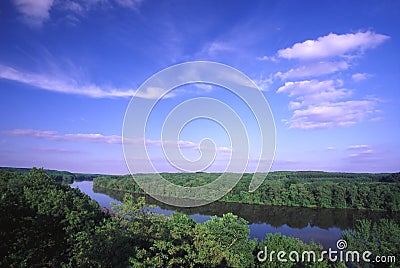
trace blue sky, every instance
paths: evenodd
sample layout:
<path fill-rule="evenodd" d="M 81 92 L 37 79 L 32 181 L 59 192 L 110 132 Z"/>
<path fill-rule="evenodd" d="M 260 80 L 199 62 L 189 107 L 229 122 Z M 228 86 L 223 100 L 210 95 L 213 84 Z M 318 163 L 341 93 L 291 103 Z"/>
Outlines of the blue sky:
<path fill-rule="evenodd" d="M 276 152 L 272 170 L 313 170 L 367 172 L 391 172 L 400 171 L 399 141 L 400 81 L 400 5 L 399 1 L 328 1 L 256 1 L 211 1 L 93 0 L 74 1 L 40 0 L 8 0 L 0 2 L 0 166 L 30 167 L 34 166 L 78 172 L 123 174 L 128 172 L 124 159 L 121 142 L 122 128 L 125 110 L 138 87 L 152 75 L 172 65 L 189 61 L 215 61 L 234 67 L 248 76 L 259 86 L 270 105 L 276 124 Z M 188 125 L 182 130 L 180 145 L 187 157 L 196 157 L 198 145 L 203 138 L 215 139 L 219 159 L 225 162 L 229 148 L 229 138 L 220 126 L 199 120 Z M 235 100 L 220 88 L 203 86 L 189 86 L 174 92 L 154 115 L 154 122 L 161 125 L 167 111 L 184 100 L 201 96 L 216 98 L 235 108 Z M 174 171 L 162 159 L 163 154 L 155 150 L 152 156 L 163 171 Z M 154 133 L 149 133 L 156 147 L 159 127 L 154 125 Z M 152 92 L 147 92 L 141 98 L 152 99 Z M 221 167 L 216 164 L 210 171 L 220 171 Z"/>

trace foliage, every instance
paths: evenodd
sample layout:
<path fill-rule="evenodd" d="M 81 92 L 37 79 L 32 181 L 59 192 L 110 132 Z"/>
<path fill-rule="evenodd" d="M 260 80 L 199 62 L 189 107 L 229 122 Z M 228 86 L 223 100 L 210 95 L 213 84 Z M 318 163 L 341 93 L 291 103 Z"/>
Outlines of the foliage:
<path fill-rule="evenodd" d="M 195 261 L 206 266 L 217 266 L 225 264 L 229 267 L 251 267 L 253 264 L 253 256 L 252 254 L 257 242 L 249 240 L 249 229 L 247 223 L 244 219 L 239 218 L 231 213 L 227 213 L 221 218 L 214 217 L 210 220 L 202 224 L 197 225 L 195 231 L 194 245 L 198 253 Z"/>
<path fill-rule="evenodd" d="M 57 184 L 44 170 L 34 168 L 27 174 L 18 174 L 0 171 L 0 239 L 1 243 L 0 250 L 0 266 L 57 266 L 66 265 L 69 261 L 71 248 L 74 244 L 73 234 L 85 230 L 89 230 L 94 226 L 99 223 L 103 216 L 96 202 L 92 200 L 77 189 L 72 189 L 66 185 Z"/>
<path fill-rule="evenodd" d="M 377 210 L 400 211 L 400 173 L 389 174 L 385 173 L 379 174 L 357 173 L 332 173 L 315 171 L 299 172 L 281 172 L 270 172 L 266 179 L 258 189 L 251 193 L 247 191 L 253 174 L 244 174 L 242 178 L 234 188 L 221 199 L 221 201 L 284 206 L 318 207 L 327 208 L 347 208 Z M 108 177 L 100 176 L 94 180 L 94 186 L 107 189 L 143 194 L 142 190 L 131 176 L 118 176 Z M 215 173 L 163 173 L 164 178 L 178 185 L 187 186 L 198 186 L 215 180 L 221 174 Z M 169 189 L 159 189 L 155 175 L 147 174 L 138 174 L 143 178 L 154 184 L 158 195 L 169 196 Z"/>
<path fill-rule="evenodd" d="M 302 261 L 302 256 L 303 252 L 309 252 L 311 251 L 316 253 L 315 260 L 319 260 L 321 257 L 322 246 L 312 242 L 309 244 L 307 244 L 298 239 L 285 236 L 279 233 L 274 234 L 267 234 L 265 240 L 260 243 L 258 248 L 263 251 L 260 255 L 260 258 L 266 260 L 261 261 L 259 267 L 281 267 L 285 268 L 294 267 L 340 267 L 344 265 L 343 263 L 336 263 L 338 264 L 329 263 L 327 259 L 322 260 L 324 261 L 307 262 L 308 254 L 305 258 L 306 261 Z M 281 251 L 285 252 L 285 256 L 281 257 L 287 261 L 278 261 L 277 254 Z M 294 254 L 289 256 L 290 252 L 294 252 L 298 253 L 298 257 Z M 297 259 L 300 261 L 292 261 L 291 259 L 295 260 Z"/>
<path fill-rule="evenodd" d="M 136 198 L 129 194 L 125 194 L 123 204 L 115 205 L 112 212 L 103 213 L 97 203 L 76 189 L 71 188 L 67 185 L 58 183 L 44 170 L 35 168 L 27 173 L 13 173 L 0 170 L 0 267 L 190 267 L 343 267 L 343 263 L 333 264 L 326 260 L 316 263 L 291 262 L 287 263 L 275 262 L 259 262 L 256 257 L 259 250 L 266 247 L 272 250 L 299 251 L 310 250 L 321 251 L 321 246 L 314 243 L 306 244 L 296 239 L 277 234 L 267 234 L 266 239 L 260 243 L 249 239 L 249 225 L 245 220 L 231 213 L 227 213 L 221 217 L 215 217 L 204 223 L 196 223 L 189 216 L 177 213 L 167 217 L 149 212 L 143 197 Z M 399 256 L 400 227 L 392 221 L 382 220 L 377 225 L 363 220 L 357 227 L 344 235 L 352 248 L 359 249 L 369 248 L 378 254 Z M 288 197 L 298 195 L 307 198 L 307 188 L 300 189 L 294 187 L 284 179 L 279 179 L 274 182 L 291 190 L 284 196 Z M 314 201 L 323 204 L 328 201 L 324 194 L 320 194 Z M 326 194 L 326 189 L 317 183 L 316 191 Z M 125 186 L 129 186 L 129 180 L 124 180 Z M 109 179 L 114 182 L 118 185 L 118 179 Z"/>
<path fill-rule="evenodd" d="M 392 220 L 382 219 L 374 223 L 368 220 L 364 219 L 359 221 L 358 221 L 354 229 L 343 233 L 342 236 L 347 242 L 347 249 L 353 251 L 355 250 L 361 253 L 365 251 L 369 251 L 372 252 L 371 260 L 375 259 L 376 256 L 395 256 L 397 263 L 400 259 L 400 225 Z M 366 263 L 363 263 L 364 268 L 373 266 Z M 395 267 L 393 263 L 391 267 Z"/>
<path fill-rule="evenodd" d="M 97 177 L 101 176 L 105 176 L 107 175 L 96 174 L 92 174 L 72 173 L 67 171 L 51 170 L 43 169 L 44 172 L 57 182 L 60 182 L 70 184 L 76 181 L 90 180 L 90 181 Z M 0 167 L 0 172 L 3 171 L 15 173 L 20 174 L 26 174 L 28 173 L 32 170 L 28 168 L 20 168 L 4 167 Z"/>

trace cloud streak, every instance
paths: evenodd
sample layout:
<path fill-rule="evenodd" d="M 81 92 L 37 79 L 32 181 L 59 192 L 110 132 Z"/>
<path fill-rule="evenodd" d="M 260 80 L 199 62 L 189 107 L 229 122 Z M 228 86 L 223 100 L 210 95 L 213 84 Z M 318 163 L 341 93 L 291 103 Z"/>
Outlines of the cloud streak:
<path fill-rule="evenodd" d="M 350 65 L 344 61 L 340 61 L 336 62 L 320 62 L 307 65 L 303 65 L 299 67 L 291 69 L 288 71 L 283 73 L 278 71 L 274 76 L 283 80 L 290 79 L 309 77 L 315 77 L 328 74 L 331 74 L 339 71 L 348 69 Z"/>
<path fill-rule="evenodd" d="M 368 145 L 363 144 L 361 145 L 351 145 L 347 147 L 347 150 L 353 151 L 354 152 L 348 155 L 350 158 L 369 157 L 374 154 L 375 154 L 375 151 Z"/>
<path fill-rule="evenodd" d="M 207 54 L 211 56 L 215 56 L 217 54 L 221 52 L 230 52 L 234 50 L 234 48 L 227 43 L 218 41 L 214 41 L 214 42 L 209 43 L 204 47 L 202 51 Z"/>
<path fill-rule="evenodd" d="M 346 148 L 349 150 L 355 150 L 363 149 L 367 149 L 371 148 L 367 145 L 363 144 L 364 145 L 351 145 Z"/>
<path fill-rule="evenodd" d="M 22 72 L 11 67 L 2 65 L 0 63 L 0 79 L 5 79 L 21 83 L 41 89 L 60 93 L 80 95 L 95 98 L 123 98 L 135 96 L 140 98 L 151 99 L 157 98 L 164 90 L 160 88 L 149 88 L 145 91 L 138 92 L 132 89 L 119 89 L 115 88 L 105 89 L 93 84 L 81 84 L 77 81 L 72 79 L 67 80 L 40 74 Z"/>
<path fill-rule="evenodd" d="M 357 82 L 368 79 L 369 78 L 373 77 L 373 75 L 372 74 L 364 73 L 355 73 L 357 74 L 353 74 L 352 77 L 353 81 Z"/>
<path fill-rule="evenodd" d="M 62 141 L 85 142 L 90 142 L 108 144 L 120 144 L 122 139 L 120 135 L 110 135 L 108 136 L 100 134 L 80 134 L 82 133 L 74 134 L 60 134 L 55 131 L 42 130 L 26 129 L 16 129 L 12 130 L 5 130 L 0 132 L 1 134 L 11 136 L 18 136 L 35 138 L 48 140 L 53 141 Z"/>
<path fill-rule="evenodd" d="M 96 7 L 101 6 L 104 8 L 120 7 L 134 10 L 138 9 L 143 0 L 112 0 L 92 1 L 88 0 L 84 1 L 68 0 L 64 1 L 44 0 L 13 0 L 15 6 L 17 10 L 22 16 L 23 20 L 29 25 L 35 27 L 41 27 L 45 21 L 50 19 L 50 11 L 55 10 L 68 13 L 64 16 L 74 21 L 78 21 L 78 18 L 74 15 L 84 15 L 88 11 Z"/>
<path fill-rule="evenodd" d="M 56 131 L 43 130 L 25 129 L 15 129 L 11 130 L 6 130 L 0 131 L 0 134 L 11 136 L 16 136 L 43 139 L 51 141 L 81 142 L 97 143 L 104 144 L 122 144 L 122 136 L 118 135 L 106 135 L 95 133 L 84 133 L 64 134 L 60 134 Z M 182 140 L 176 141 L 167 140 L 163 141 L 159 140 L 146 139 L 144 142 L 143 139 L 124 139 L 124 142 L 133 143 L 137 143 L 137 144 L 145 142 L 146 145 L 151 147 L 172 146 L 178 146 L 182 149 L 188 149 L 199 150 L 200 146 L 199 144 L 194 142 Z M 216 147 L 216 151 L 224 153 L 230 153 L 231 149 L 227 147 Z"/>

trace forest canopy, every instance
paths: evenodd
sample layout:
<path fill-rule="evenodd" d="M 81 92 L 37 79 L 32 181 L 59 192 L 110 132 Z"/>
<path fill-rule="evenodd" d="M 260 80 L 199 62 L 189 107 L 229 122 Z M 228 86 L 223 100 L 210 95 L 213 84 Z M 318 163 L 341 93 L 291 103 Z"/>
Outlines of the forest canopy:
<path fill-rule="evenodd" d="M 344 263 L 332 262 L 325 258 L 319 263 L 277 262 L 260 262 L 256 257 L 258 252 L 265 247 L 276 250 L 314 251 L 321 252 L 323 246 L 313 243 L 307 244 L 297 239 L 278 234 L 267 234 L 263 241 L 249 239 L 249 226 L 247 221 L 231 213 L 225 214 L 221 217 L 214 217 L 204 223 L 197 223 L 187 215 L 178 213 L 168 216 L 152 213 L 148 209 L 143 197 L 125 194 L 122 204 L 115 205 L 111 213 L 103 211 L 98 204 L 78 189 L 69 187 L 69 185 L 57 182 L 44 170 L 34 168 L 28 172 L 18 173 L 0 170 L 0 267 L 7 267 L 344 267 Z M 364 249 L 366 245 L 374 250 L 374 255 L 389 254 L 399 259 L 400 227 L 398 223 L 392 220 L 383 220 L 377 224 L 364 220 L 359 223 L 354 230 L 350 230 L 343 234 L 353 249 Z M 122 178 L 107 178 L 111 181 L 117 181 Z"/>
<path fill-rule="evenodd" d="M 270 172 L 260 187 L 255 191 L 250 193 L 248 189 L 253 174 L 244 174 L 238 184 L 219 201 L 286 206 L 365 209 L 376 210 L 400 211 L 400 173 L 382 173 L 378 174 L 362 173 L 335 173 L 315 171 L 281 171 L 279 172 Z M 135 193 L 144 193 L 131 176 L 101 176 L 94 179 L 94 186 L 107 189 Z M 215 173 L 162 173 L 164 178 L 177 185 L 194 187 L 206 184 L 216 179 L 221 174 Z M 170 196 L 171 192 L 168 188 L 157 188 L 157 178 L 150 174 L 138 174 L 137 176 L 145 177 L 149 183 L 153 182 L 158 191 L 157 195 Z"/>

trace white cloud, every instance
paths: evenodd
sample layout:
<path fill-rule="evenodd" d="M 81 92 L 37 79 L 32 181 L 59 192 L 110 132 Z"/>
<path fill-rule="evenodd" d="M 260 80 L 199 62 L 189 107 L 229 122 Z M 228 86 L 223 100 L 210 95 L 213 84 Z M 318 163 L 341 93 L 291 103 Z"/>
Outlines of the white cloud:
<path fill-rule="evenodd" d="M 177 146 L 181 149 L 187 149 L 200 150 L 200 144 L 190 141 L 181 140 L 177 141 L 166 140 L 162 141 L 160 140 L 156 140 L 146 139 L 146 145 L 155 146 L 155 147 L 159 147 L 164 146 L 162 147 L 171 146 Z M 214 149 L 218 152 L 225 153 L 230 153 L 232 150 L 230 148 L 222 146 L 218 146 Z M 208 147 L 202 147 L 202 149 L 211 150 L 215 148 Z"/>
<path fill-rule="evenodd" d="M 329 151 L 333 151 L 337 149 L 336 148 L 332 146 L 328 146 L 330 147 L 326 147 L 325 150 Z"/>
<path fill-rule="evenodd" d="M 365 149 L 367 150 L 363 150 L 357 153 L 353 153 L 348 156 L 352 158 L 357 158 L 361 157 L 361 158 L 366 156 L 370 156 L 370 155 L 375 153 L 375 151 L 371 149 Z"/>
<path fill-rule="evenodd" d="M 293 114 L 290 120 L 283 121 L 289 125 L 289 128 L 306 129 L 315 129 L 322 128 L 343 127 L 350 126 L 360 122 L 379 112 L 375 107 L 378 100 L 373 99 L 338 101 L 351 95 L 352 91 L 338 86 L 342 85 L 341 81 L 329 80 L 324 81 L 312 80 L 305 80 L 307 81 L 287 82 L 276 91 L 279 93 L 287 93 L 290 97 L 294 97 L 296 101 L 290 101 L 288 109 L 293 110 Z"/>
<path fill-rule="evenodd" d="M 276 57 L 272 56 L 271 57 L 267 56 L 263 56 L 261 57 L 257 57 L 256 59 L 260 61 L 266 61 L 277 62 L 277 61 Z"/>
<path fill-rule="evenodd" d="M 375 105 L 375 102 L 367 100 L 355 100 L 351 101 L 348 101 L 332 103 L 325 103 L 321 105 L 311 105 L 304 109 L 295 110 L 291 119 L 287 122 L 290 128 L 305 129 L 315 129 L 339 127 L 344 127 L 353 125 L 362 121 L 373 113 L 373 109 Z"/>
<path fill-rule="evenodd" d="M 40 147 L 33 147 L 32 150 L 40 152 L 51 153 L 69 154 L 70 153 L 81 153 L 77 150 L 72 150 L 60 148 L 41 147 Z"/>
<path fill-rule="evenodd" d="M 203 48 L 203 52 L 206 52 L 207 54 L 212 56 L 220 52 L 231 51 L 232 51 L 235 49 L 227 43 L 218 41 L 216 41 L 208 44 Z"/>
<path fill-rule="evenodd" d="M 289 110 L 294 110 L 298 109 L 302 107 L 302 103 L 301 102 L 291 101 L 290 101 L 288 106 Z"/>
<path fill-rule="evenodd" d="M 372 77 L 373 76 L 372 74 L 364 73 L 357 73 L 352 75 L 352 79 L 356 82 L 358 82 Z"/>
<path fill-rule="evenodd" d="M 354 150 L 365 149 L 369 149 L 369 146 L 364 144 L 360 145 L 351 145 L 346 148 L 349 150 Z"/>
<path fill-rule="evenodd" d="M 344 61 L 339 61 L 337 62 L 320 62 L 301 66 L 297 68 L 291 69 L 288 71 L 283 73 L 278 71 L 274 76 L 283 80 L 296 78 L 313 77 L 334 73 L 339 71 L 349 69 L 349 64 Z"/>
<path fill-rule="evenodd" d="M 115 0 L 115 2 L 119 5 L 123 7 L 134 9 L 137 9 L 139 5 L 144 1 L 142 0 Z"/>
<path fill-rule="evenodd" d="M 211 84 L 201 83 L 194 83 L 195 87 L 196 87 L 200 89 L 205 92 L 211 92 L 213 90 L 213 86 Z"/>
<path fill-rule="evenodd" d="M 112 135 L 108 136 L 100 134 L 83 134 L 79 133 L 75 134 L 59 134 L 55 131 L 48 131 L 29 129 L 16 129 L 12 130 L 8 130 L 2 131 L 0 133 L 11 136 L 20 136 L 36 138 L 49 140 L 56 141 L 81 141 L 101 143 L 112 144 L 120 144 L 122 139 L 121 136 L 116 135 Z"/>
<path fill-rule="evenodd" d="M 134 10 L 138 9 L 143 0 L 64 0 L 60 1 L 48 0 L 13 0 L 16 8 L 22 14 L 25 21 L 32 26 L 41 26 L 44 22 L 50 18 L 50 10 L 54 10 L 66 12 L 65 18 L 75 23 L 79 21 L 78 17 L 75 15 L 82 16 L 87 12 L 100 6 L 107 9 L 117 7 L 128 8 Z"/>
<path fill-rule="evenodd" d="M 320 37 L 316 40 L 307 40 L 301 43 L 297 43 L 289 48 L 279 50 L 277 54 L 279 57 L 289 59 L 311 59 L 326 58 L 338 56 L 345 56 L 349 53 L 362 52 L 367 49 L 375 47 L 389 39 L 389 36 L 375 33 L 371 31 L 361 32 L 353 34 L 344 34 L 340 35 L 331 33 L 329 35 Z"/>
<path fill-rule="evenodd" d="M 284 72 L 277 72 L 274 77 L 284 80 L 323 76 L 335 73 L 335 79 L 321 81 L 314 79 L 299 81 L 290 81 L 278 88 L 277 93 L 286 93 L 291 99 L 288 108 L 294 112 L 291 118 L 283 120 L 290 128 L 309 129 L 339 127 L 350 126 L 365 120 L 373 121 L 380 120 L 374 115 L 379 112 L 375 107 L 381 100 L 367 97 L 362 100 L 345 100 L 353 94 L 353 90 L 346 88 L 340 72 L 348 70 L 351 65 L 349 59 L 360 56 L 365 50 L 374 48 L 389 39 L 391 37 L 370 31 L 362 32 L 339 35 L 332 33 L 325 36 L 295 44 L 291 47 L 279 50 L 276 56 L 281 58 L 307 60 L 309 61 Z M 357 73 L 352 75 L 352 79 L 357 82 L 373 76 L 366 73 Z M 326 61 L 321 59 L 340 57 L 340 59 Z"/>
<path fill-rule="evenodd" d="M 14 4 L 19 12 L 22 14 L 26 22 L 32 26 L 41 26 L 43 22 L 49 18 L 49 12 L 52 6 L 54 1 L 52 0 L 14 0 Z"/>
<path fill-rule="evenodd" d="M 49 91 L 71 94 L 84 95 L 89 97 L 98 98 L 127 97 L 132 97 L 135 93 L 135 91 L 131 89 L 125 90 L 111 88 L 107 90 L 92 84 L 80 84 L 76 81 L 71 79 L 70 80 L 58 79 L 54 77 L 38 74 L 22 72 L 7 66 L 0 65 L 0 79 L 5 79 L 14 81 Z M 138 97 L 145 98 L 152 98 L 156 93 L 154 89 L 150 89 L 145 93 L 138 94 Z"/>
<path fill-rule="evenodd" d="M 60 134 L 56 131 L 41 130 L 27 129 L 14 129 L 12 130 L 6 130 L 0 131 L 0 134 L 11 136 L 17 136 L 26 137 L 49 140 L 52 141 L 82 142 L 86 142 L 108 144 L 122 144 L 122 137 L 119 135 L 106 135 L 95 133 L 84 133 L 64 134 Z M 146 139 L 145 142 L 147 146 L 159 147 L 164 146 L 178 146 L 182 149 L 190 149 L 199 150 L 200 144 L 189 141 L 181 140 L 177 141 L 163 140 L 165 141 L 158 140 Z M 215 149 L 219 152 L 226 153 L 231 151 L 231 149 L 227 147 L 216 147 Z M 125 142 L 134 143 L 143 143 L 143 139 L 124 139 Z"/>
<path fill-rule="evenodd" d="M 165 95 L 162 95 L 166 93 L 165 89 L 158 87 L 148 87 L 145 92 L 140 91 L 136 91 L 135 96 L 136 97 L 147 99 L 157 99 L 161 97 L 164 98 L 170 98 L 175 96 L 176 95 L 172 92 L 170 92 Z"/>
<path fill-rule="evenodd" d="M 56 2 L 55 8 L 56 8 L 72 13 L 79 14 L 83 14 L 86 10 L 87 8 L 90 4 L 87 2 L 82 1 L 78 2 L 71 0 L 65 0 L 61 2 Z"/>
<path fill-rule="evenodd" d="M 287 82 L 281 87 L 277 90 L 277 93 L 287 93 L 291 97 L 295 96 L 308 94 L 321 91 L 328 87 L 331 87 L 333 84 L 333 80 L 320 81 L 316 80 L 304 80 L 306 81 L 288 82 Z"/>
<path fill-rule="evenodd" d="M 306 105 L 315 105 L 313 104 L 321 105 L 322 103 L 334 101 L 351 95 L 352 91 L 344 88 L 337 88 L 337 82 L 333 80 L 317 81 L 319 80 L 304 80 L 306 81 L 287 82 L 281 87 L 277 91 L 277 93 L 287 93 L 291 97 L 296 97 L 297 102 L 290 102 L 289 107 L 291 109 L 296 109 Z"/>
<path fill-rule="evenodd" d="M 371 117 L 369 121 L 373 122 L 377 122 L 383 120 L 383 117 L 373 117 L 372 119 Z"/>
<path fill-rule="evenodd" d="M 269 77 L 264 77 L 261 75 L 259 79 L 253 80 L 255 79 L 251 80 L 256 84 L 258 88 L 264 91 L 270 90 L 269 89 L 270 86 L 273 82 L 272 74 L 270 74 Z"/>

